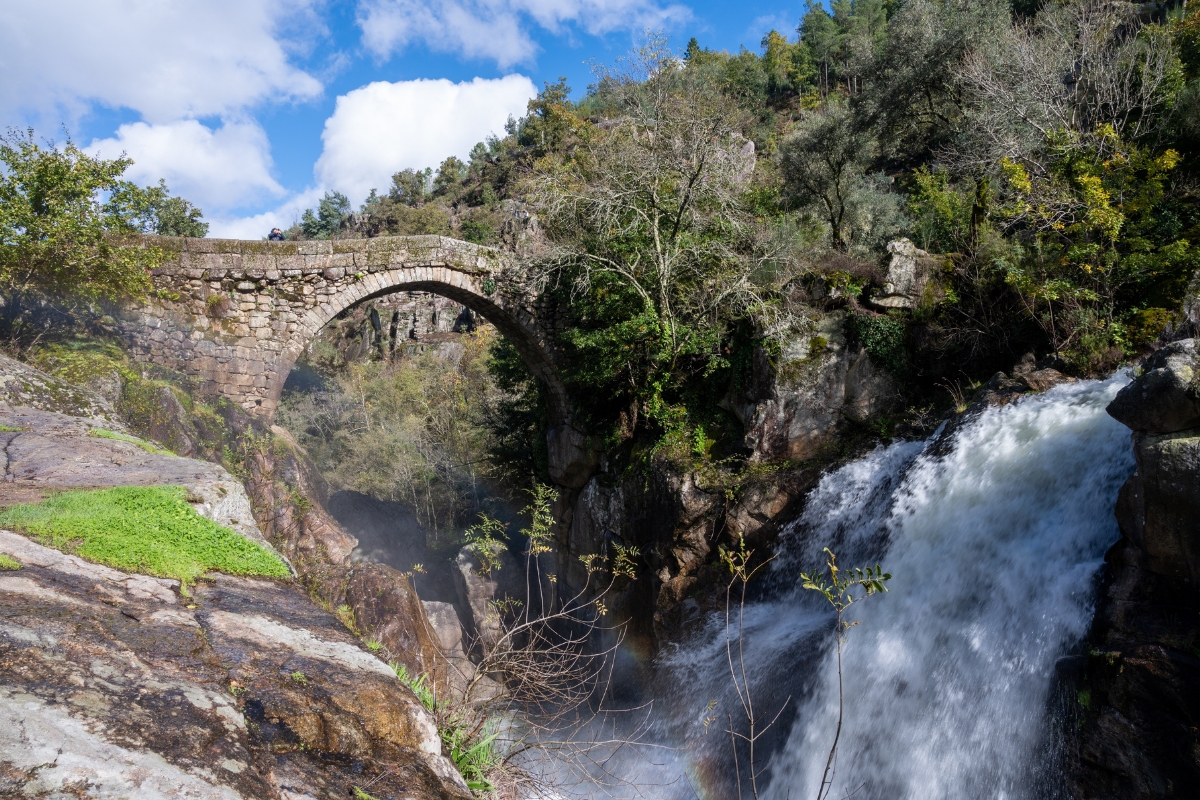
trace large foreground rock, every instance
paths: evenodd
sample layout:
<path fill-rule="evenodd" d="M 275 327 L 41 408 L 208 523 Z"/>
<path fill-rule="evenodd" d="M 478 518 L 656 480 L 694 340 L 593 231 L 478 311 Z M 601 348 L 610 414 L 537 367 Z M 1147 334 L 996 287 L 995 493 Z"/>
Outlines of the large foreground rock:
<path fill-rule="evenodd" d="M 377 798 L 470 798 L 462 778 L 443 755 L 435 723 L 410 690 L 337 619 L 292 584 L 218 576 L 194 586 L 192 597 L 181 597 L 176 582 L 127 574 L 51 550 L 10 532 L 0 532 L 0 550 L 23 564 L 20 570 L 0 571 L 0 797 L 223 798 L 347 798 L 358 785 Z M 342 567 L 355 543 L 314 504 L 294 502 L 292 487 L 308 489 L 302 459 L 281 448 L 256 448 L 249 463 L 249 492 L 219 464 L 175 456 L 132 438 L 105 398 L 0 357 L 0 505 L 36 500 L 53 490 L 134 485 L 182 485 L 196 511 L 307 567 L 306 586 L 327 580 L 331 596 L 389 644 L 389 654 L 419 670 L 433 645 L 422 646 L 423 610 L 403 575 L 383 566 Z M 240 427 L 233 435 L 260 438 L 264 432 Z"/>
<path fill-rule="evenodd" d="M 219 798 L 346 798 L 365 785 L 374 797 L 451 800 L 471 797 L 449 761 L 443 756 L 434 720 L 384 663 L 372 655 L 333 618 L 291 585 L 221 576 L 195 587 L 193 598 L 180 597 L 175 582 L 122 573 L 44 548 L 12 533 L 0 532 L 0 550 L 25 564 L 19 571 L 0 572 L 0 797 Z"/>

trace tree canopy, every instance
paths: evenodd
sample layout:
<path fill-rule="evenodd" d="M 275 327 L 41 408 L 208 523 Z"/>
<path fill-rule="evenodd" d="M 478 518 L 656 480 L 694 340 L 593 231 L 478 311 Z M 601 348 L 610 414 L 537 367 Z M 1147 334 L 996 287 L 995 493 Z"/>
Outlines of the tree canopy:
<path fill-rule="evenodd" d="M 699 452 L 736 452 L 740 424 L 727 410 L 753 393 L 762 368 L 783 369 L 785 347 L 821 314 L 842 307 L 851 314 L 850 336 L 888 342 L 876 360 L 894 369 L 914 404 L 947 381 L 983 379 L 1031 351 L 1081 375 L 1107 370 L 1185 324 L 1179 306 L 1200 261 L 1200 11 L 1179 3 L 1145 4 L 1081 0 L 1047 3 L 994 0 L 836 0 L 827 6 L 809 1 L 792 31 L 769 31 L 757 52 L 712 50 L 694 37 L 676 54 L 654 37 L 624 61 L 597 69 L 594 83 L 576 101 L 563 80 L 548 85 L 504 131 L 433 171 L 399 173 L 388 195 L 368 202 L 382 233 L 411 229 L 412 222 L 386 206 L 439 210 L 443 231 L 520 252 L 530 287 L 565 324 L 556 335 L 566 357 L 566 380 L 594 431 L 631 448 L 670 440 Z M 916 309 L 883 313 L 867 301 L 882 287 L 888 242 L 903 235 L 940 259 L 937 287 Z M 533 382 L 520 377 L 520 363 L 500 345 L 495 363 L 508 388 L 525 399 L 507 406 L 505 426 L 528 429 L 544 411 Z"/>
<path fill-rule="evenodd" d="M 127 241 L 131 235 L 141 233 L 183 236 L 203 236 L 208 231 L 200 210 L 187 201 L 170 195 L 165 183 L 143 189 L 121 178 L 132 161 L 124 156 L 111 160 L 93 157 L 71 142 L 39 144 L 31 131 L 11 131 L 0 139 L 0 287 L 11 309 L 25 298 L 34 297 L 58 301 L 112 300 L 142 294 L 149 286 L 146 270 L 156 265 L 162 256 L 156 249 Z"/>

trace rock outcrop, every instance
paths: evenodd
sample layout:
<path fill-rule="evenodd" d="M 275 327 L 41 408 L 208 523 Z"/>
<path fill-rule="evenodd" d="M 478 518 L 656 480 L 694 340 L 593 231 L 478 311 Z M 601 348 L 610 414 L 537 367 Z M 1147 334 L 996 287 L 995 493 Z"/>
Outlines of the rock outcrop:
<path fill-rule="evenodd" d="M 493 651 L 503 634 L 499 612 L 493 604 L 512 597 L 524 602 L 526 595 L 523 577 L 524 571 L 513 556 L 504 548 L 497 546 L 495 551 L 498 567 L 484 573 L 479 559 L 469 545 L 460 551 L 453 565 L 453 578 L 461 607 L 469 617 L 467 635 L 469 639 L 465 649 L 483 655 Z"/>
<path fill-rule="evenodd" d="M 88 420 L 97 426 L 120 432 L 130 432 L 114 408 L 113 399 L 101 395 L 86 388 L 73 384 L 6 356 L 0 355 L 0 401 L 9 406 L 53 412 Z"/>
<path fill-rule="evenodd" d="M 1200 786 L 1200 455 L 1200 407 L 1196 402 L 1196 342 L 1188 339 L 1167 346 L 1146 361 L 1141 376 L 1123 389 L 1109 406 L 1109 414 L 1133 429 L 1132 441 L 1138 470 L 1121 489 L 1115 512 L 1123 535 L 1106 556 L 1107 575 L 1093 630 L 1080 698 L 1085 711 L 1078 739 L 1078 764 L 1072 779 L 1077 800 L 1195 797 Z"/>
<path fill-rule="evenodd" d="M 730 408 L 741 420 L 746 431 L 745 446 L 752 452 L 754 460 L 765 461 L 788 459 L 798 461 L 813 457 L 835 438 L 845 419 L 861 420 L 888 408 L 896 399 L 897 387 L 890 375 L 873 363 L 863 346 L 848 342 L 845 332 L 845 311 L 830 312 L 819 320 L 813 334 L 784 349 L 775 376 L 769 376 L 770 368 L 765 362 L 755 364 L 755 384 L 764 387 L 758 398 L 730 401 Z"/>
<path fill-rule="evenodd" d="M 451 763 L 443 756 L 435 722 L 393 672 L 295 587 L 274 582 L 221 576 L 195 585 L 191 598 L 180 597 L 176 582 L 119 572 L 41 546 L 10 532 L 0 532 L 0 551 L 22 563 L 22 569 L 0 573 L 0 796 L 39 797 L 208 798 L 345 798 L 359 785 L 378 797 L 400 796 L 433 800 L 471 797 Z"/>
<path fill-rule="evenodd" d="M 566 498 L 566 510 L 559 513 L 564 532 L 553 563 L 545 569 L 558 575 L 559 591 L 575 592 L 589 579 L 579 556 L 595 553 L 611 553 L 615 545 L 638 547 L 647 569 L 636 581 L 618 582 L 603 601 L 611 613 L 607 621 L 630 622 L 624 633 L 627 645 L 652 650 L 680 636 L 702 611 L 701 598 L 726 582 L 728 573 L 715 557 L 716 549 L 744 537 L 748 547 L 765 555 L 782 522 L 793 518 L 804 494 L 819 476 L 818 470 L 799 468 L 770 470 L 727 493 L 724 486 L 709 485 L 704 481 L 720 477 L 679 470 L 664 458 L 656 456 L 648 472 L 634 471 L 622 476 L 602 475 L 594 476 L 577 496 Z"/>
<path fill-rule="evenodd" d="M 889 242 L 887 249 L 890 257 L 883 289 L 870 297 L 871 305 L 886 309 L 916 309 L 926 301 L 929 290 L 935 286 L 933 279 L 938 263 L 937 258 L 918 248 L 907 237 Z"/>
<path fill-rule="evenodd" d="M 1200 385 L 1197 373 L 1197 347 L 1195 339 L 1185 339 L 1167 345 L 1152 355 L 1143 366 L 1141 376 L 1117 396 L 1109 408 L 1110 415 L 1136 432 L 1169 433 L 1200 427 Z"/>
<path fill-rule="evenodd" d="M 754 462 L 792 462 L 749 479 L 729 493 L 720 474 L 703 475 L 680 469 L 663 457 L 655 457 L 647 470 L 617 476 L 602 469 L 589 477 L 577 493 L 564 494 L 556 513 L 562 531 L 554 569 L 565 591 L 576 592 L 588 579 L 579 560 L 580 555 L 611 552 L 614 545 L 637 546 L 648 568 L 644 576 L 611 592 L 604 601 L 616 620 L 631 622 L 625 633 L 628 642 L 642 641 L 651 649 L 679 635 L 702 610 L 698 597 L 727 580 L 723 567 L 715 564 L 715 549 L 744 537 L 749 547 L 765 553 L 782 520 L 790 519 L 818 473 L 807 460 L 822 457 L 849 421 L 862 421 L 889 408 L 899 397 L 894 379 L 873 363 L 863 345 L 849 342 L 845 331 L 846 311 L 837 309 L 821 317 L 811 333 L 786 346 L 773 367 L 764 351 L 757 351 L 749 385 L 723 399 L 722 405 L 740 419 L 745 429 L 744 445 Z"/>
<path fill-rule="evenodd" d="M 52 550 L 10 532 L 0 531 L 0 551 L 21 566 L 0 572 L 0 797 L 91 796 L 141 798 L 345 798 L 358 786 L 373 796 L 464 800 L 472 796 L 442 749 L 435 723 L 414 695 L 344 624 L 365 627 L 387 647 L 386 654 L 420 672 L 437 654 L 418 599 L 403 575 L 384 565 L 345 565 L 354 542 L 303 493 L 321 496 L 300 455 L 286 446 L 246 447 L 250 491 L 218 464 L 176 456 L 133 436 L 104 398 L 16 362 L 0 357 L 0 434 L 5 472 L 0 484 L 0 505 L 36 501 L 51 490 L 136 485 L 182 485 L 197 512 L 291 558 L 312 593 L 328 595 L 349 620 L 320 609 L 296 584 L 209 575 L 183 597 L 176 582 L 125 573 Z M 266 431 L 243 414 L 231 416 L 233 443 L 272 442 Z"/>
<path fill-rule="evenodd" d="M 4 478 L 0 485 L 0 504 L 34 501 L 50 491 L 134 485 L 180 485 L 187 489 L 189 502 L 197 512 L 260 544 L 270 546 L 257 527 L 248 497 L 241 483 L 217 464 L 175 456 L 135 437 L 111 438 L 119 427 L 108 420 L 72 416 L 29 408 L 0 405 L 0 432 L 0 443 L 3 447 Z"/>

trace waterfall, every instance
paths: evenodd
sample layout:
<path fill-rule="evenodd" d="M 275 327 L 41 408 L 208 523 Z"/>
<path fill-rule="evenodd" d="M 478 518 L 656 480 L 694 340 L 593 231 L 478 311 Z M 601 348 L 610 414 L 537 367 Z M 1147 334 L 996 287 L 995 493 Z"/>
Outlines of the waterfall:
<path fill-rule="evenodd" d="M 889 592 L 854 606 L 843 657 L 846 709 L 832 796 L 870 800 L 933 799 L 1012 800 L 1054 796 L 1057 783 L 1051 697 L 1057 660 L 1079 644 L 1093 617 L 1096 575 L 1106 550 L 1119 536 L 1112 513 L 1118 488 L 1134 468 L 1126 429 L 1105 415 L 1104 408 L 1127 379 L 1118 375 L 1106 381 L 1075 382 L 986 411 L 937 442 L 897 443 L 825 475 L 810 495 L 803 515 L 784 531 L 766 595 L 748 608 L 743 625 L 752 687 L 769 714 L 789 695 L 790 713 L 784 716 L 769 756 L 767 798 L 815 798 L 837 722 L 837 671 L 832 646 L 832 614 L 822 599 L 798 587 L 797 573 L 823 568 L 822 547 L 832 548 L 842 567 L 880 563 L 893 575 Z M 670 683 L 685 688 L 693 719 L 704 713 L 701 704 L 717 698 L 719 711 L 738 713 L 730 704 L 723 615 L 692 642 L 661 660 Z M 691 735 L 691 752 L 705 751 L 705 766 L 692 759 L 693 782 L 705 783 L 722 743 Z"/>

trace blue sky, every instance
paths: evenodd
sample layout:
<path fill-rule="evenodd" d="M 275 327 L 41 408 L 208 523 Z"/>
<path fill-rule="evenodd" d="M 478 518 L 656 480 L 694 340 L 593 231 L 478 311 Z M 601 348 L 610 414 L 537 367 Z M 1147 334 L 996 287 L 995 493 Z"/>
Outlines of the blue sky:
<path fill-rule="evenodd" d="M 201 0 L 0 0 L 0 111 L 5 127 L 33 126 L 41 136 L 61 139 L 64 126 L 76 142 L 110 158 L 124 151 L 136 161 L 128 176 L 145 184 L 164 177 L 173 191 L 199 203 L 212 225 L 210 235 L 260 238 L 273 225 L 286 226 L 328 188 L 344 191 L 357 204 L 372 186 L 385 188 L 391 173 L 405 167 L 434 166 L 451 153 L 461 156 L 490 132 L 500 133 L 509 113 L 520 115 L 529 97 L 546 82 L 565 75 L 578 98 L 591 80 L 590 62 L 610 62 L 628 50 L 645 29 L 663 30 L 678 49 L 693 35 L 705 46 L 736 52 L 741 45 L 756 50 L 762 35 L 773 27 L 793 37 L 804 4 L 752 0 L 736 3 L 647 0 Z"/>

